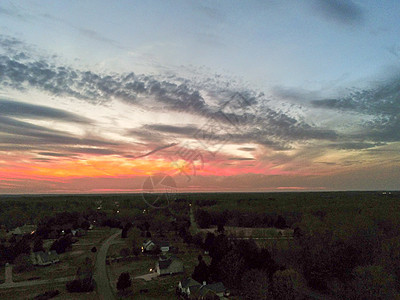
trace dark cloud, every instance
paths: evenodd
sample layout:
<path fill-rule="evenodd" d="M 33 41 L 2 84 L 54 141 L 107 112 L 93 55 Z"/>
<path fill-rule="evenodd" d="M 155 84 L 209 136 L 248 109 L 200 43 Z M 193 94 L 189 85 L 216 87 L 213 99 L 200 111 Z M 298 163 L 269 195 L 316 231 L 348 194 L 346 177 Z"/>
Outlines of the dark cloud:
<path fill-rule="evenodd" d="M 76 147 L 72 148 L 67 148 L 67 150 L 73 153 L 78 154 L 90 154 L 109 155 L 123 155 L 123 152 L 118 151 L 110 149 L 104 148 L 97 148 L 79 147 Z"/>
<path fill-rule="evenodd" d="M 362 8 L 351 0 L 314 0 L 313 3 L 314 9 L 327 19 L 332 20 L 338 22 L 342 24 L 349 25 L 361 24 L 364 19 L 364 12 Z"/>
<path fill-rule="evenodd" d="M 335 148 L 342 150 L 359 150 L 372 148 L 383 145 L 382 143 L 378 143 L 360 142 L 341 142 L 343 143 L 331 144 L 329 145 L 330 147 Z"/>
<path fill-rule="evenodd" d="M 159 151 L 170 148 L 179 144 L 175 143 L 170 143 L 172 144 L 165 145 L 158 147 L 153 150 L 142 155 L 136 156 L 133 158 L 140 158 L 148 156 L 153 154 Z"/>
<path fill-rule="evenodd" d="M 317 108 L 322 108 L 330 110 L 343 111 L 347 111 L 370 116 L 372 120 L 363 123 L 365 130 L 351 136 L 351 138 L 361 140 L 370 140 L 380 142 L 400 141 L 400 76 L 388 81 L 374 88 L 356 91 L 345 97 L 334 99 L 327 99 L 310 101 L 312 105 Z"/>
<path fill-rule="evenodd" d="M 51 108 L 49 107 L 31 104 L 13 101 L 2 99 L 0 99 L 0 110 L 1 114 L 10 116 L 30 118 L 37 119 L 49 119 L 60 120 L 68 122 L 73 122 L 77 123 L 88 124 L 92 122 L 88 119 L 80 116 L 63 110 Z"/>
<path fill-rule="evenodd" d="M 63 153 L 49 152 L 38 152 L 37 154 L 44 156 L 57 157 L 69 157 L 72 155 L 70 154 Z"/>
<path fill-rule="evenodd" d="M 213 85 L 212 80 L 207 83 L 193 83 L 189 80 L 179 79 L 173 76 L 168 80 L 159 79 L 153 76 L 137 75 L 133 73 L 125 74 L 102 74 L 89 71 L 83 71 L 50 63 L 44 59 L 36 60 L 25 52 L 21 52 L 30 59 L 18 59 L 14 56 L 4 55 L 0 56 L 0 84 L 7 87 L 23 90 L 27 87 L 32 87 L 59 96 L 69 96 L 85 100 L 93 104 L 104 103 L 118 99 L 127 103 L 153 110 L 183 112 L 202 117 L 218 124 L 223 130 L 216 132 L 216 138 L 244 143 L 254 142 L 278 149 L 291 149 L 291 142 L 312 139 L 322 139 L 333 140 L 337 138 L 336 131 L 312 126 L 303 121 L 290 116 L 283 112 L 268 107 L 264 94 L 247 89 L 236 90 L 225 86 Z M 131 130 L 127 134 L 137 137 L 146 143 L 151 143 L 165 144 L 172 134 L 193 138 L 196 128 L 190 125 L 185 127 L 162 125 L 148 125 L 144 128 Z M 41 108 L 24 106 L 25 111 L 33 110 L 37 113 L 51 117 L 57 114 L 67 120 L 80 121 L 79 117 L 65 114 L 60 111 L 51 111 Z M 17 49 L 25 47 L 16 40 L 2 38 L 11 53 L 22 53 Z M 203 97 L 203 93 L 219 102 L 215 105 L 207 104 Z M 149 102 L 154 102 L 155 106 L 149 107 Z"/>
<path fill-rule="evenodd" d="M 32 124 L 27 122 L 16 120 L 9 117 L 0 116 L 0 146 L 12 144 L 16 146 L 31 145 L 29 146 L 48 145 L 48 146 L 55 145 L 78 145 L 101 146 L 112 146 L 116 145 L 115 143 L 93 138 L 83 138 L 77 137 L 65 132 Z"/>
<path fill-rule="evenodd" d="M 253 147 L 241 147 L 239 148 L 238 149 L 238 150 L 252 152 L 250 151 L 254 151 L 257 149 Z"/>

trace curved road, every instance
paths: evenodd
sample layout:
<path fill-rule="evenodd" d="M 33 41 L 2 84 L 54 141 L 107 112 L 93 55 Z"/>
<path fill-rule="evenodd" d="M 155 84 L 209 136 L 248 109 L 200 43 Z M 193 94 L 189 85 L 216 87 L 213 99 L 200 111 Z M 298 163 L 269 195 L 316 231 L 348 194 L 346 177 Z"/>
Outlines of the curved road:
<path fill-rule="evenodd" d="M 113 241 L 117 236 L 121 234 L 121 230 L 119 230 L 107 239 L 102 245 L 96 257 L 96 260 L 94 274 L 94 278 L 96 282 L 97 290 L 98 296 L 99 294 L 99 299 L 106 300 L 110 300 L 115 299 L 114 295 L 113 295 L 112 291 L 108 277 L 106 267 L 106 258 L 109 246 L 111 245 Z"/>

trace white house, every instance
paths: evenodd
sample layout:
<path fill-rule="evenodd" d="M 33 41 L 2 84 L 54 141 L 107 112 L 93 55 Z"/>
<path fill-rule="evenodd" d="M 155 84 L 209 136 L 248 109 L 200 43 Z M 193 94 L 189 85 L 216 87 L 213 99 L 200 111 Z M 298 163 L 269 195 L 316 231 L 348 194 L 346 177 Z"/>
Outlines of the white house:
<path fill-rule="evenodd" d="M 156 264 L 155 269 L 158 275 L 171 275 L 181 273 L 183 273 L 184 269 L 183 266 L 183 262 L 178 258 L 174 256 L 172 256 L 168 258 L 161 256 L 159 260 L 158 260 Z"/>

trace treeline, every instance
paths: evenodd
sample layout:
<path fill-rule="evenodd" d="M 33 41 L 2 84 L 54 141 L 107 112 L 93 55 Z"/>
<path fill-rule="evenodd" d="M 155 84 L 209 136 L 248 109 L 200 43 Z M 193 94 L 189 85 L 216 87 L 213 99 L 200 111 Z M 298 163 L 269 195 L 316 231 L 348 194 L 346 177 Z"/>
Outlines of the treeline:
<path fill-rule="evenodd" d="M 285 218 L 281 215 L 273 213 L 251 212 L 246 212 L 237 210 L 211 211 L 203 209 L 197 209 L 194 213 L 195 220 L 200 228 L 208 228 L 212 226 L 221 226 L 252 227 L 273 227 L 281 229 L 289 227 Z"/>
<path fill-rule="evenodd" d="M 386 207 L 368 208 L 355 213 L 337 215 L 333 213 L 322 216 L 307 215 L 294 231 L 294 246 L 286 253 L 277 253 L 278 256 L 295 257 L 295 263 L 301 271 L 310 287 L 332 294 L 340 298 L 353 299 L 392 299 L 399 295 L 400 289 L 400 221 L 396 211 Z"/>

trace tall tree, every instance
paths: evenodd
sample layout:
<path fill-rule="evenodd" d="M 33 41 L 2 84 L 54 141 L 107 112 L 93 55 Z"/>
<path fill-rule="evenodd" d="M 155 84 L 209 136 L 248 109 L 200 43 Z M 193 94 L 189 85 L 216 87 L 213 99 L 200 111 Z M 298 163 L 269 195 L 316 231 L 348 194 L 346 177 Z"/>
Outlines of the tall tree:
<path fill-rule="evenodd" d="M 121 273 L 118 279 L 117 284 L 117 289 L 120 290 L 124 290 L 130 287 L 132 282 L 131 281 L 131 280 L 129 272 L 125 272 Z"/>

